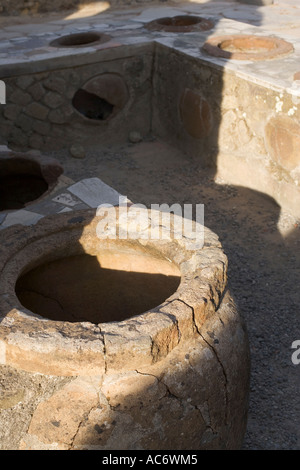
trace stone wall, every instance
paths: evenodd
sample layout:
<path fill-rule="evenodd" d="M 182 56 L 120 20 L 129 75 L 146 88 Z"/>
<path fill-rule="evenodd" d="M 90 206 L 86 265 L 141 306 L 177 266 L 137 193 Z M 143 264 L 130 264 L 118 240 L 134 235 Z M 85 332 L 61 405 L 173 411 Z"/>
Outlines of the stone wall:
<path fill-rule="evenodd" d="M 170 52 L 165 46 L 158 46 L 157 50 L 154 75 L 154 100 L 153 129 L 156 134 L 172 142 L 184 151 L 195 156 L 204 165 L 213 167 L 217 173 L 230 183 L 243 186 L 266 193 L 272 197 L 281 205 L 298 217 L 300 216 L 300 160 L 299 156 L 300 142 L 300 116 L 299 99 L 285 91 L 281 93 L 269 87 L 260 85 L 249 79 L 244 79 L 229 70 L 223 70 L 217 66 L 175 51 Z"/>
<path fill-rule="evenodd" d="M 50 59 L 47 63 L 47 70 L 41 72 L 5 78 L 7 99 L 7 104 L 0 109 L 1 137 L 13 150 L 25 150 L 30 148 L 41 150 L 52 150 L 66 148 L 77 143 L 90 146 L 109 142 L 126 141 L 130 132 L 134 131 L 139 132 L 142 136 L 148 133 L 150 129 L 150 122 L 151 82 L 152 52 L 151 47 L 133 49 L 125 48 L 111 59 L 104 55 L 99 54 L 97 62 L 69 68 L 56 69 Z M 109 119 L 91 119 L 82 114 L 73 106 L 72 102 L 74 95 L 93 79 L 99 78 L 100 81 L 112 76 L 116 78 L 112 84 L 114 96 L 126 94 L 123 89 L 127 89 L 127 96 L 122 98 L 116 113 Z M 102 94 L 110 95 L 109 82 L 102 89 Z M 108 96 L 101 96 L 104 100 Z"/>
<path fill-rule="evenodd" d="M 158 44 L 150 45 L 112 47 L 70 59 L 70 63 L 85 62 L 68 68 L 58 59 L 45 61 L 35 73 L 25 73 L 26 65 L 19 71 L 19 75 L 7 73 L 8 77 L 3 77 L 7 87 L 7 104 L 0 108 L 1 136 L 3 145 L 7 143 L 14 150 L 26 151 L 31 148 L 43 151 L 67 148 L 77 143 L 89 146 L 126 141 L 133 131 L 143 137 L 151 132 L 192 155 L 204 166 L 212 166 L 217 173 L 231 184 L 241 185 L 268 194 L 296 217 L 300 217 L 300 171 L 299 148 L 300 119 L 299 98 L 286 91 L 279 92 L 272 88 L 257 83 L 253 80 L 241 78 L 233 72 Z M 122 96 L 116 106 L 117 112 L 106 119 L 98 120 L 90 119 L 83 115 L 73 106 L 72 101 L 77 91 L 82 89 L 97 90 L 96 82 L 99 86 L 100 97 L 108 100 L 110 94 L 108 77 L 114 77 L 114 94 Z"/>

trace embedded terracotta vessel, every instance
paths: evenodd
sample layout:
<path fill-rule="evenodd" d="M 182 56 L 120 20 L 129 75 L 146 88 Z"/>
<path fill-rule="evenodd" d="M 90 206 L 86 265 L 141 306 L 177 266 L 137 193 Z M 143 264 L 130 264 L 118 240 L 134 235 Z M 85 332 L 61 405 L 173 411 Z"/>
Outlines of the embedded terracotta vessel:
<path fill-rule="evenodd" d="M 216 36 L 208 39 L 204 44 L 201 49 L 212 56 L 228 59 L 241 60 L 265 60 L 274 59 L 286 56 L 293 52 L 294 49 L 292 44 L 282 39 L 273 37 L 263 37 L 251 35 L 230 35 L 226 36 Z"/>
<path fill-rule="evenodd" d="M 76 33 L 62 36 L 56 39 L 50 43 L 50 47 L 87 47 L 90 45 L 101 44 L 107 42 L 111 39 L 108 35 L 101 33 L 96 32 L 92 32 L 86 31 L 88 32 Z"/>
<path fill-rule="evenodd" d="M 172 17 L 166 17 L 157 19 L 150 22 L 145 27 L 151 31 L 179 32 L 183 32 L 204 31 L 211 29 L 215 24 L 210 20 L 196 16 L 182 15 Z"/>
<path fill-rule="evenodd" d="M 0 286 L 0 360 L 2 365 L 27 374 L 40 374 L 44 377 L 66 377 L 64 384 L 32 409 L 30 424 L 18 443 L 21 449 L 185 449 L 223 449 L 240 448 L 246 426 L 249 380 L 249 356 L 247 335 L 227 287 L 227 259 L 215 234 L 204 227 L 204 240 L 200 248 L 195 247 L 188 232 L 182 238 L 165 236 L 152 241 L 149 233 L 153 227 L 164 231 L 150 211 L 144 210 L 143 236 L 108 238 L 104 226 L 116 227 L 118 234 L 123 226 L 120 216 L 121 209 L 109 208 L 103 226 L 103 216 L 95 216 L 93 211 L 80 211 L 43 218 L 35 227 L 12 227 L 0 232 Z"/>

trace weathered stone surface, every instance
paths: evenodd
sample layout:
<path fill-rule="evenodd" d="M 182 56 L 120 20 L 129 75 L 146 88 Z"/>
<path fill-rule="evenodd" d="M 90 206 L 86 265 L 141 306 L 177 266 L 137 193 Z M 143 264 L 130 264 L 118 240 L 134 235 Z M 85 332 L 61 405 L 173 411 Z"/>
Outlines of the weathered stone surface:
<path fill-rule="evenodd" d="M 58 108 L 59 106 L 63 104 L 65 100 L 63 96 L 62 96 L 58 93 L 50 91 L 51 92 L 46 93 L 43 98 L 43 102 L 49 107 L 52 109 Z"/>
<path fill-rule="evenodd" d="M 85 158 L 86 154 L 84 147 L 78 144 L 73 144 L 70 149 L 70 153 L 72 156 L 72 157 L 81 159 L 84 158 Z"/>
<path fill-rule="evenodd" d="M 37 121 L 32 122 L 32 129 L 37 133 L 41 135 L 46 136 L 49 134 L 50 130 L 50 123 L 46 121 L 39 121 L 35 120 Z"/>
<path fill-rule="evenodd" d="M 48 108 L 43 105 L 39 103 L 34 102 L 27 106 L 25 111 L 26 113 L 27 114 L 32 117 L 41 120 L 45 120 L 48 114 L 49 110 Z"/>
<path fill-rule="evenodd" d="M 27 433 L 32 414 L 40 402 L 46 400 L 69 380 L 62 377 L 58 377 L 44 376 L 40 374 L 31 374 L 6 366 L 0 365 L 0 450 L 14 450 L 18 449 L 21 440 Z"/>
<path fill-rule="evenodd" d="M 34 149 L 41 149 L 43 146 L 44 141 L 43 140 L 42 136 L 41 136 L 37 134 L 32 134 L 29 139 L 29 146 Z"/>
<path fill-rule="evenodd" d="M 241 119 L 233 109 L 230 109 L 223 114 L 219 129 L 219 143 L 223 151 L 234 150 L 239 149 L 249 143 L 251 139 L 251 134 L 248 128 L 244 119 Z"/>
<path fill-rule="evenodd" d="M 23 131 L 28 132 L 31 130 L 32 126 L 32 122 L 30 118 L 24 114 L 22 113 L 20 113 L 16 119 L 15 124 L 16 122 L 16 126 L 21 128 Z"/>
<path fill-rule="evenodd" d="M 15 127 L 9 131 L 8 134 L 9 140 L 12 140 L 17 148 L 28 148 L 28 139 L 27 132 L 23 131 L 23 129 L 20 129 L 16 127 Z"/>
<path fill-rule="evenodd" d="M 11 121 L 15 121 L 17 118 L 21 110 L 20 106 L 19 106 L 15 104 L 9 104 L 5 106 L 4 112 L 4 116 Z"/>
<path fill-rule="evenodd" d="M 97 380 L 88 379 L 78 378 L 67 384 L 57 392 L 52 395 L 49 399 L 42 402 L 38 405 L 32 417 L 28 431 L 28 435 L 23 440 L 20 445 L 21 450 L 39 450 L 39 445 L 36 449 L 32 444 L 32 437 L 36 437 L 38 441 L 46 445 L 57 446 L 58 449 L 68 449 L 71 447 L 73 440 L 82 421 L 89 411 L 95 407 L 98 403 Z"/>
<path fill-rule="evenodd" d="M 35 225 L 35 229 L 14 227 L 8 228 L 0 244 L 1 279 L 0 311 L 3 318 L 0 327 L 0 359 L 3 366 L 20 368 L 27 378 L 34 373 L 51 382 L 55 376 L 64 378 L 63 386 L 38 399 L 32 406 L 30 414 L 26 414 L 26 425 L 17 435 L 12 446 L 17 449 L 79 449 L 235 449 L 241 446 L 246 424 L 249 381 L 249 356 L 247 336 L 242 322 L 226 287 L 227 259 L 215 234 L 206 228 L 203 249 L 192 250 L 180 240 L 153 240 L 149 239 L 125 240 L 101 238 L 99 223 L 103 219 L 92 211 L 80 211 L 76 213 L 47 217 Z M 165 269 L 171 274 L 176 272 L 172 266 L 172 256 L 182 269 L 180 287 L 159 306 L 119 321 L 104 321 L 98 324 L 87 321 L 74 322 L 51 320 L 34 315 L 22 306 L 15 294 L 15 286 L 19 273 L 40 262 L 74 255 L 81 251 L 97 257 L 103 269 L 156 273 Z M 24 394 L 6 386 L 2 399 L 4 411 L 24 402 Z M 111 207 L 106 222 L 117 220 L 121 210 Z M 150 211 L 144 209 L 144 222 L 151 219 Z"/>
<path fill-rule="evenodd" d="M 67 122 L 67 120 L 63 112 L 59 109 L 53 109 L 55 110 L 51 110 L 48 117 L 50 122 L 56 124 L 63 124 Z"/>
<path fill-rule="evenodd" d="M 208 136 L 211 131 L 213 125 L 212 114 L 209 103 L 197 92 L 189 89 L 186 89 L 183 94 L 180 101 L 180 113 L 183 125 L 186 131 L 193 137 L 199 139 L 203 138 Z"/>
<path fill-rule="evenodd" d="M 43 96 L 45 94 L 45 90 L 42 84 L 38 82 L 35 83 L 27 89 L 28 93 L 30 93 L 32 97 L 35 101 L 39 101 Z"/>
<path fill-rule="evenodd" d="M 26 131 L 28 135 L 21 138 L 16 130 L 16 118 L 21 111 L 31 120 L 31 127 L 38 122 L 46 122 L 50 125 L 47 135 L 42 132 L 34 131 L 44 136 L 42 150 L 68 149 L 73 144 L 82 145 L 87 148 L 96 144 L 112 141 L 124 141 L 128 139 L 129 132 L 133 129 L 142 135 L 147 135 L 150 128 L 150 113 L 151 83 L 149 79 L 152 63 L 152 49 L 151 45 L 142 47 L 142 52 L 135 58 L 136 48 L 134 44 L 134 52 L 128 56 L 127 45 L 124 51 L 118 48 L 119 53 L 115 59 L 101 61 L 101 59 L 82 67 L 57 68 L 56 59 L 47 61 L 47 72 L 38 72 L 27 75 L 12 77 L 6 80 L 7 96 L 12 96 L 16 103 L 10 101 L 7 105 L 6 116 L 1 108 L 1 133 L 12 148 L 24 151 L 28 149 L 28 140 L 31 132 Z M 73 100 L 77 92 L 83 89 L 87 92 L 95 94 L 113 108 L 107 119 L 98 118 L 98 107 L 96 114 L 97 118 L 91 119 L 85 117 L 87 102 L 80 103 L 80 109 L 75 108 Z M 138 62 L 138 69 L 132 81 L 132 74 Z M 20 108 L 8 108 L 16 104 Z"/>
<path fill-rule="evenodd" d="M 34 79 L 32 76 L 28 75 L 29 76 L 22 76 L 18 78 L 17 78 L 16 82 L 17 86 L 23 90 L 27 89 L 34 81 Z"/>
<path fill-rule="evenodd" d="M 178 148 L 192 156 L 204 167 L 215 167 L 218 176 L 229 183 L 264 192 L 274 198 L 278 204 L 298 217 L 300 213 L 299 166 L 297 159 L 299 144 L 297 136 L 300 116 L 297 97 L 286 90 L 281 92 L 240 75 L 226 67 L 221 71 L 210 63 L 203 63 L 195 58 L 158 45 L 156 51 L 155 72 L 153 78 L 153 129 L 156 135 L 173 143 Z M 211 132 L 203 138 L 191 137 L 186 131 L 180 112 L 180 105 L 185 90 L 191 90 L 200 95 L 209 103 L 213 118 Z M 191 120 L 191 126 L 195 125 L 197 119 L 192 117 L 193 103 L 185 109 Z M 199 119 L 197 129 L 201 128 Z"/>
<path fill-rule="evenodd" d="M 64 79 L 59 77 L 54 76 L 50 76 L 49 78 L 44 81 L 43 85 L 45 88 L 58 93 L 61 95 L 64 94 L 64 93 L 66 89 L 66 83 Z"/>
<path fill-rule="evenodd" d="M 16 90 L 10 96 L 10 100 L 14 103 L 20 106 L 26 106 L 31 100 L 31 96 L 27 93 L 24 92 L 20 90 Z"/>

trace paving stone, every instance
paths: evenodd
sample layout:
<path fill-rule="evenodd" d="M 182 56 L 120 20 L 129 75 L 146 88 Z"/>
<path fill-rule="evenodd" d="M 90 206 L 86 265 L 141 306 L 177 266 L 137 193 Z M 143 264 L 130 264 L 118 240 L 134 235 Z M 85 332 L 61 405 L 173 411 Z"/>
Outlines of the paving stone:
<path fill-rule="evenodd" d="M 25 225 L 23 226 L 33 225 L 39 220 L 43 217 L 43 215 L 23 209 L 16 211 L 8 214 L 2 224 L 2 228 L 3 228 L 18 224 Z"/>
<path fill-rule="evenodd" d="M 122 195 L 112 188 L 97 178 L 89 178 L 76 183 L 67 189 L 75 195 L 92 208 L 97 208 L 100 204 L 107 203 L 113 205 L 119 205 L 119 199 Z"/>

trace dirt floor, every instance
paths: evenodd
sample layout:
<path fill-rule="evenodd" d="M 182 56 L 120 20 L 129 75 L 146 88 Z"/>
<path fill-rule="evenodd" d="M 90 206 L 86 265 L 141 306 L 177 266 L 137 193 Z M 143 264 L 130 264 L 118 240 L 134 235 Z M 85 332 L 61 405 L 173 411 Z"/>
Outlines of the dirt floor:
<path fill-rule="evenodd" d="M 218 234 L 229 259 L 229 285 L 248 327 L 252 362 L 250 401 L 248 426 L 243 449 L 300 449 L 300 431 L 299 427 L 300 413 L 299 395 L 300 379 L 300 365 L 293 364 L 291 357 L 294 351 L 291 347 L 293 341 L 300 340 L 299 292 L 300 270 L 299 248 L 300 244 L 300 223 L 287 213 L 282 212 L 275 201 L 263 194 L 243 187 L 228 185 L 220 178 L 216 179 L 212 170 L 203 170 L 197 162 L 168 145 L 150 137 L 142 142 L 87 152 L 85 159 L 74 159 L 66 152 L 52 154 L 63 163 L 66 176 L 76 180 L 88 177 L 98 177 L 134 202 L 144 204 L 148 207 L 152 204 L 174 203 L 205 204 L 205 225 Z"/>

